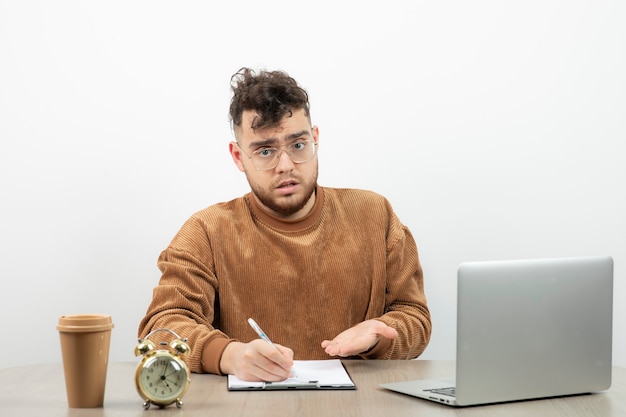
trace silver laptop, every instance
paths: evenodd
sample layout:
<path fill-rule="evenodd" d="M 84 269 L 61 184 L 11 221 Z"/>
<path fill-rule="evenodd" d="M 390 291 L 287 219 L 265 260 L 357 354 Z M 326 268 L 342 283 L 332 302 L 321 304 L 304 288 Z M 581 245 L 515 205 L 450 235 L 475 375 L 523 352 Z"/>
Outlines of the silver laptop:
<path fill-rule="evenodd" d="M 613 259 L 608 257 L 521 260 L 462 263 L 458 269 L 456 377 L 445 380 L 422 380 L 381 384 L 383 388 L 453 406 L 466 406 L 597 392 L 608 389 L 611 383 L 612 349 Z"/>

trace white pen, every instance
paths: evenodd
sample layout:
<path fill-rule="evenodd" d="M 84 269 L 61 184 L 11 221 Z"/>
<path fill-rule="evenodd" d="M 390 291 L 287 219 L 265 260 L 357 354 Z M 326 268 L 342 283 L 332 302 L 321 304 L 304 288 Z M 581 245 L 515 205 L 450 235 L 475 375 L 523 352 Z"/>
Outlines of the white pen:
<path fill-rule="evenodd" d="M 269 338 L 256 322 L 251 318 L 250 319 L 249 317 L 248 322 L 250 325 L 258 335 L 260 338 L 266 342 L 275 349 L 280 352 L 278 349 Z M 292 368 L 291 371 L 292 375 L 290 376 L 294 378 L 297 377 L 297 376 L 294 368 Z"/>

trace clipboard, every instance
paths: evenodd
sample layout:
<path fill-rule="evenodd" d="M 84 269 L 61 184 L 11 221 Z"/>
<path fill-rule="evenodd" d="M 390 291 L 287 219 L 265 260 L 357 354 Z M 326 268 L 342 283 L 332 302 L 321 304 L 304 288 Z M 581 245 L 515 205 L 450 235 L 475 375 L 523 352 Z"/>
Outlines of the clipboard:
<path fill-rule="evenodd" d="M 233 375 L 228 375 L 228 391 L 264 391 L 283 390 L 355 390 L 356 386 L 339 359 L 330 359 L 328 360 L 294 361 L 294 368 L 296 372 L 296 377 L 277 382 L 254 382 L 241 380 Z"/>

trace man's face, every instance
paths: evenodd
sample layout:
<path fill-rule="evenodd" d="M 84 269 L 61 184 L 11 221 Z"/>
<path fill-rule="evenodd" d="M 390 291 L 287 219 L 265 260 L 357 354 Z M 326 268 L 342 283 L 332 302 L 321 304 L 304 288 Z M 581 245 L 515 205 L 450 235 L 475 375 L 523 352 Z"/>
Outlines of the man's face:
<path fill-rule="evenodd" d="M 234 131 L 238 141 L 230 143 L 230 151 L 234 161 L 240 170 L 245 173 L 253 193 L 260 204 L 273 214 L 287 219 L 297 219 L 307 214 L 314 205 L 314 191 L 317 183 L 318 169 L 317 152 L 311 160 L 301 163 L 294 163 L 286 152 L 280 152 L 277 166 L 267 170 L 257 170 L 249 157 L 256 151 L 267 147 L 282 149 L 287 149 L 295 143 L 307 139 L 317 143 L 319 134 L 317 127 L 312 127 L 303 110 L 296 110 L 282 119 L 279 126 L 262 129 L 253 130 L 251 126 L 256 115 L 254 111 L 244 111 L 241 126 Z"/>

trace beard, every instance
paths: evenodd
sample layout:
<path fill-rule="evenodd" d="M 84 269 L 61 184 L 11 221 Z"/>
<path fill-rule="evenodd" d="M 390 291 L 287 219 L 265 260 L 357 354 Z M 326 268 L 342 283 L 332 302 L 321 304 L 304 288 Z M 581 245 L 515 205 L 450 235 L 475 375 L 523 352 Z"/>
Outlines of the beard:
<path fill-rule="evenodd" d="M 258 184 L 251 181 L 248 176 L 248 181 L 252 191 L 259 201 L 266 207 L 282 216 L 289 216 L 294 214 L 301 210 L 308 202 L 315 191 L 317 184 L 317 169 L 314 175 L 309 182 L 302 182 L 298 178 L 291 176 L 288 178 L 298 179 L 299 186 L 302 187 L 303 192 L 300 197 L 293 194 L 281 196 L 277 198 L 272 195 L 272 190 L 276 187 L 272 187 L 269 191 Z M 283 177 L 275 182 L 277 184 L 285 180 Z"/>

